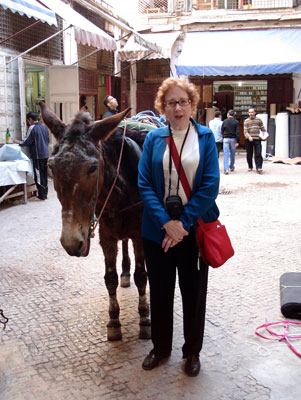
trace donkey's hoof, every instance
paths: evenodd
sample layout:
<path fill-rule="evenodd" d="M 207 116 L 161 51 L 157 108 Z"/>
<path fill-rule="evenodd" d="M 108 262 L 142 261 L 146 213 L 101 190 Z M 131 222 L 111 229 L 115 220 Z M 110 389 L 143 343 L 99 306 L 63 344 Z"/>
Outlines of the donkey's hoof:
<path fill-rule="evenodd" d="M 139 337 L 141 339 L 151 339 L 151 324 L 149 319 L 140 324 L 140 328 Z"/>
<path fill-rule="evenodd" d="M 120 280 L 120 286 L 124 288 L 130 287 L 131 283 L 130 282 L 130 275 L 121 275 Z"/>
<path fill-rule="evenodd" d="M 122 339 L 122 335 L 121 326 L 119 319 L 111 319 L 107 325 L 107 337 L 109 341 L 115 341 L 120 340 Z"/>
<path fill-rule="evenodd" d="M 121 327 L 107 327 L 107 337 L 108 341 L 115 341 L 122 340 L 122 336 Z"/>

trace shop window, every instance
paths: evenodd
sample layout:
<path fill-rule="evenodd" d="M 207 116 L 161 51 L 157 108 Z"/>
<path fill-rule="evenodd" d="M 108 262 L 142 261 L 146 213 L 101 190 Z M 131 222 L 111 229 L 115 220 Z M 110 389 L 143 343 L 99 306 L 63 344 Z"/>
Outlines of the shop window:
<path fill-rule="evenodd" d="M 218 0 L 218 8 L 221 9 L 238 9 L 240 4 L 239 0 Z"/>

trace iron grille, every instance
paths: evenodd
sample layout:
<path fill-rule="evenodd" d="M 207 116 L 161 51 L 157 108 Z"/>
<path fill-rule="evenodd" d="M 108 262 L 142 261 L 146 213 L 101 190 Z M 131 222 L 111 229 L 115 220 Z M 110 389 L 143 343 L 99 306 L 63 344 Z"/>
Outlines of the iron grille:
<path fill-rule="evenodd" d="M 260 9 L 258 8 L 267 9 L 290 8 L 295 7 L 298 3 L 298 1 L 301 3 L 301 0 L 197 0 L 193 0 L 193 8 L 197 10 L 205 10 L 228 9 Z"/>
<path fill-rule="evenodd" d="M 146 14 L 163 13 L 167 13 L 168 11 L 168 0 L 139 0 L 138 7 L 138 13 L 141 14 Z"/>
<path fill-rule="evenodd" d="M 164 79 L 170 77 L 170 63 L 169 59 L 158 59 L 156 60 L 141 60 L 137 62 L 137 83 L 152 83 L 157 82 L 161 83 Z"/>
<path fill-rule="evenodd" d="M 77 3 L 74 2 L 73 5 L 73 9 L 83 16 L 95 25 L 101 29 L 105 31 L 106 22 L 104 18 L 103 18 L 98 14 L 87 9 Z"/>
<path fill-rule="evenodd" d="M 92 70 L 96 70 L 100 73 L 106 75 L 114 75 L 114 52 L 104 50 L 100 50 L 94 54 L 93 54 L 79 62 L 80 67 Z M 94 51 L 92 50 L 96 50 L 94 47 L 78 44 L 77 48 L 78 50 L 78 60 L 88 55 Z"/>
<path fill-rule="evenodd" d="M 21 53 L 55 33 L 62 28 L 62 20 L 58 17 L 58 28 L 41 22 L 16 37 L 9 40 L 1 45 L 4 48 L 14 50 Z M 0 18 L 0 41 L 4 40 L 37 21 L 33 18 L 29 18 L 7 10 L 3 10 L 1 7 Z M 31 56 L 42 57 L 48 59 L 55 59 L 63 61 L 63 34 L 61 34 L 36 48 L 29 53 Z"/>
<path fill-rule="evenodd" d="M 111 51 L 102 50 L 97 53 L 97 68 L 99 73 L 106 75 L 114 75 L 114 53 Z"/>

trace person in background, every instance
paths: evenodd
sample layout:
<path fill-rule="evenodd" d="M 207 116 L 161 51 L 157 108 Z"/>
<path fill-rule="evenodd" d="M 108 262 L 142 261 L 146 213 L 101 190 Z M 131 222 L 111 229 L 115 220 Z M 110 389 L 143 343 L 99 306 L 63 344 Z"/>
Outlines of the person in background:
<path fill-rule="evenodd" d="M 219 154 L 223 147 L 223 138 L 221 130 L 222 124 L 223 124 L 222 119 L 222 115 L 221 111 L 216 111 L 215 113 L 215 117 L 213 120 L 209 121 L 209 127 L 212 131 L 214 135 L 215 139 L 216 146 L 218 154 L 218 158 L 219 156 Z"/>
<path fill-rule="evenodd" d="M 227 175 L 229 171 L 233 172 L 235 168 L 235 155 L 236 149 L 239 145 L 240 135 L 239 126 L 239 122 L 234 118 L 235 114 L 234 110 L 229 110 L 227 115 L 227 119 L 223 121 L 222 128 L 223 143 L 224 161 L 224 173 Z M 229 155 L 230 157 L 230 169 L 229 166 Z"/>
<path fill-rule="evenodd" d="M 110 116 L 118 113 L 118 104 L 117 99 L 110 95 L 107 95 L 104 99 L 104 104 L 108 109 L 104 115 L 103 115 L 102 119 L 104 119 Z"/>
<path fill-rule="evenodd" d="M 261 119 L 256 118 L 256 113 L 254 108 L 250 108 L 248 114 L 249 112 L 249 118 L 246 119 L 244 123 L 244 134 L 246 141 L 245 140 L 246 155 L 248 166 L 248 170 L 249 172 L 253 170 L 253 151 L 254 155 L 256 169 L 257 173 L 262 174 L 262 167 L 263 163 L 262 152 L 261 140 L 259 136 L 260 132 L 267 132 Z"/>
<path fill-rule="evenodd" d="M 86 96 L 84 95 L 82 95 L 80 99 L 80 110 L 84 112 L 89 112 L 86 102 Z"/>
<path fill-rule="evenodd" d="M 196 229 L 197 221 L 201 216 L 205 222 L 215 221 L 220 213 L 215 202 L 219 188 L 219 165 L 214 137 L 211 130 L 195 122 L 191 117 L 197 106 L 199 99 L 197 87 L 183 79 L 169 78 L 163 81 L 156 95 L 155 106 L 159 113 L 164 115 L 169 122 L 168 126 L 150 131 L 146 137 L 138 169 L 138 187 L 144 204 L 142 230 L 144 252 L 150 288 L 151 324 L 151 332 L 153 348 L 143 361 L 142 368 L 148 371 L 158 366 L 160 362 L 170 356 L 172 350 L 173 330 L 173 308 L 176 277 L 177 271 L 182 299 L 184 323 L 184 343 L 182 351 L 185 362 L 184 371 L 189 376 L 197 376 L 200 370 L 199 354 L 202 348 L 204 332 L 208 273 L 208 265 L 200 258 L 196 241 Z M 179 163 L 174 164 L 175 148 L 170 152 L 167 140 L 173 141 L 179 156 Z M 184 174 L 187 179 L 186 191 L 182 185 Z"/>
<path fill-rule="evenodd" d="M 222 111 L 221 109 L 222 115 L 222 121 L 224 121 L 227 117 L 227 108 L 224 106 L 222 106 Z"/>
<path fill-rule="evenodd" d="M 41 123 L 38 119 L 38 114 L 34 112 L 30 112 L 26 114 L 27 125 L 29 126 L 26 137 L 23 141 L 15 140 L 14 139 L 14 143 L 17 143 L 21 146 L 28 146 L 29 148 L 30 156 L 33 162 L 34 176 L 35 183 L 37 187 L 38 193 L 38 197 L 31 199 L 39 201 L 47 199 L 48 191 L 48 173 L 47 164 L 49 156 L 49 133 L 47 127 Z"/>

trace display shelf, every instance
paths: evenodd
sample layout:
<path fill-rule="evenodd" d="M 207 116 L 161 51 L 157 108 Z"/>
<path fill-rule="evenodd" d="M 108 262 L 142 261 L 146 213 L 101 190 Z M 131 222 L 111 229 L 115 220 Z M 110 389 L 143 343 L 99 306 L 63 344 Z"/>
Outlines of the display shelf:
<path fill-rule="evenodd" d="M 259 85 L 255 86 L 243 86 L 234 88 L 234 109 L 236 113 L 244 115 L 248 115 L 248 110 L 253 107 L 255 108 L 260 107 L 260 112 L 266 112 L 267 96 L 267 89 L 265 85 Z"/>

